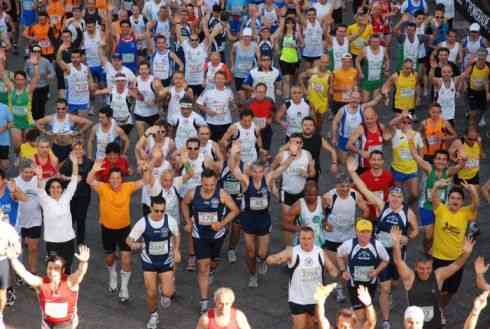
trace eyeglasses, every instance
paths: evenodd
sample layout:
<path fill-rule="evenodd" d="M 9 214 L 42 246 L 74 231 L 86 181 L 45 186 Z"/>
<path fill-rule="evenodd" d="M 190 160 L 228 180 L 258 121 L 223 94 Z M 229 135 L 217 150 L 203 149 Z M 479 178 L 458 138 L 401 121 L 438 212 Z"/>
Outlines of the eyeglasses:
<path fill-rule="evenodd" d="M 190 41 L 192 42 L 196 42 L 200 40 L 198 39 L 192 39 L 191 37 Z"/>

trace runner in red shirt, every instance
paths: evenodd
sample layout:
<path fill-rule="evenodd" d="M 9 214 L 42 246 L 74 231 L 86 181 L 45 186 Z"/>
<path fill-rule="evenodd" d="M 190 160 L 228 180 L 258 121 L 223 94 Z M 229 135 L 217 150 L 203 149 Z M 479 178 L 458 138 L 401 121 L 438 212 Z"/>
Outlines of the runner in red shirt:
<path fill-rule="evenodd" d="M 88 247 L 80 244 L 79 253 L 74 255 L 79 261 L 79 265 L 77 271 L 69 275 L 64 274 L 64 260 L 58 256 L 49 256 L 47 262 L 46 277 L 41 277 L 30 273 L 18 259 L 19 252 L 13 246 L 7 250 L 7 255 L 11 262 L 13 268 L 19 277 L 35 290 L 38 296 L 42 317 L 41 329 L 46 329 L 55 328 L 74 329 L 78 327 L 78 318 L 77 309 L 79 286 L 87 271 L 88 267 L 88 261 L 90 257 L 90 251 Z"/>
<path fill-rule="evenodd" d="M 359 176 L 366 185 L 369 190 L 380 196 L 383 200 L 387 201 L 388 194 L 390 189 L 394 186 L 394 180 L 390 171 L 385 169 L 384 168 L 384 156 L 383 151 L 375 150 L 370 153 L 369 162 L 370 168 Z M 370 210 L 369 215 L 369 219 L 374 220 L 377 218 L 376 207 L 370 203 L 369 208 Z"/>
<path fill-rule="evenodd" d="M 102 170 L 97 173 L 97 180 L 103 182 L 108 182 L 109 176 L 112 168 L 118 168 L 121 170 L 124 177 L 131 175 L 129 164 L 127 158 L 121 155 L 121 147 L 116 143 L 109 143 L 106 148 L 106 155 L 104 159 L 102 165 Z"/>
<path fill-rule="evenodd" d="M 266 97 L 267 91 L 267 86 L 263 83 L 258 83 L 254 89 L 254 96 L 246 106 L 248 108 L 254 113 L 254 121 L 256 125 L 260 128 L 263 145 L 264 149 L 269 151 L 272 139 L 272 133 L 273 133 L 271 125 L 272 121 L 272 117 L 275 112 L 275 106 L 274 101 L 270 98 Z"/>
<path fill-rule="evenodd" d="M 246 317 L 243 312 L 233 307 L 235 296 L 233 291 L 229 288 L 220 288 L 214 292 L 214 296 L 215 308 L 209 310 L 201 316 L 195 329 L 249 329 L 251 328 Z"/>

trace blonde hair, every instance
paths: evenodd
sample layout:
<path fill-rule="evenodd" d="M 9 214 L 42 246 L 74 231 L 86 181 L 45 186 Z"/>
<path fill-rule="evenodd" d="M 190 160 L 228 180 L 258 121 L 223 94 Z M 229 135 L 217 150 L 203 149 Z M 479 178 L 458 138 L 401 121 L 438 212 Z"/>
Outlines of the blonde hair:
<path fill-rule="evenodd" d="M 235 295 L 232 289 L 227 287 L 219 287 L 214 293 L 214 301 L 216 302 L 221 296 L 226 295 L 230 296 L 231 300 L 232 305 L 233 304 L 235 300 Z"/>

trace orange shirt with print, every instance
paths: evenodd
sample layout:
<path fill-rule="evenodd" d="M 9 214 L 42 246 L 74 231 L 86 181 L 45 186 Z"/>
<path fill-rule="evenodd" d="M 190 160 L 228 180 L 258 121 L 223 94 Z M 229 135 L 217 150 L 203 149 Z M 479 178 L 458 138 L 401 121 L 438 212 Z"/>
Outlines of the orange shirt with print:
<path fill-rule="evenodd" d="M 48 37 L 48 32 L 50 27 L 49 23 L 45 24 L 43 24 L 37 23 L 31 27 L 27 30 L 27 34 L 32 37 L 34 37 L 41 48 L 41 53 L 44 55 L 51 55 L 54 53 L 54 49 Z"/>
<path fill-rule="evenodd" d="M 51 23 L 55 23 L 57 28 L 61 29 L 62 18 L 64 17 L 65 13 L 64 1 L 56 0 L 56 1 L 52 1 L 48 4 L 47 8 L 47 12 Z"/>
<path fill-rule="evenodd" d="M 131 196 L 134 191 L 137 190 L 137 184 L 134 182 L 126 182 L 121 185 L 120 190 L 114 191 L 108 183 L 99 183 L 96 190 L 99 196 L 99 216 L 100 224 L 106 228 L 115 230 L 125 228 L 129 226 L 131 222 L 130 215 L 130 208 Z"/>
<path fill-rule="evenodd" d="M 102 10 L 107 10 L 107 0 L 96 0 L 96 8 Z"/>

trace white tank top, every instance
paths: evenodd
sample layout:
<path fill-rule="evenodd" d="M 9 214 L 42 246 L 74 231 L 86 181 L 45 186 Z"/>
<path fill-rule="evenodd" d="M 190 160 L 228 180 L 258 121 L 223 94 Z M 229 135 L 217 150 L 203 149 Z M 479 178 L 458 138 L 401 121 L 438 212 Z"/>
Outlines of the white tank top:
<path fill-rule="evenodd" d="M 437 101 L 441 106 L 442 111 L 442 115 L 445 120 L 450 120 L 455 118 L 455 105 L 456 91 L 454 79 L 451 80 L 448 88 L 441 78 L 441 86 L 437 93 Z"/>
<path fill-rule="evenodd" d="M 362 112 L 362 108 L 360 105 L 357 110 L 353 114 L 349 105 L 346 105 L 339 110 L 344 112 L 340 122 L 339 135 L 340 136 L 345 138 L 349 138 L 353 131 L 362 124 L 363 120 Z"/>
<path fill-rule="evenodd" d="M 180 201 L 179 196 L 176 190 L 175 186 L 173 186 L 168 190 L 164 189 L 161 184 L 159 177 L 155 182 L 156 187 L 153 190 L 154 192 L 159 191 L 155 195 L 161 194 L 166 202 L 165 209 L 167 214 L 175 218 L 180 224 Z"/>
<path fill-rule="evenodd" d="M 406 59 L 410 58 L 413 62 L 413 68 L 416 69 L 416 65 L 419 57 L 419 50 L 420 42 L 418 36 L 416 35 L 413 42 L 412 43 L 406 35 L 403 46 L 403 58 Z"/>
<path fill-rule="evenodd" d="M 335 36 L 333 39 L 332 37 L 332 45 L 334 64 L 334 70 L 341 68 L 342 64 L 341 65 L 341 60 L 343 55 L 349 52 L 349 42 L 347 37 L 344 38 L 344 42 L 343 45 L 340 45 L 337 40 Z"/>
<path fill-rule="evenodd" d="M 127 100 L 128 94 L 128 90 L 126 87 L 123 93 L 119 93 L 114 86 L 111 93 L 111 101 L 110 105 L 113 111 L 113 117 L 119 126 L 120 125 L 132 124 L 133 122 L 132 117 L 130 113 Z"/>
<path fill-rule="evenodd" d="M 172 168 L 171 164 L 167 161 L 165 160 L 164 159 L 159 167 L 154 167 L 152 170 L 152 176 L 159 182 L 160 177 L 163 172 L 167 170 Z M 145 184 L 142 189 L 141 200 L 142 204 L 144 204 L 148 206 L 151 206 L 151 187 L 147 184 Z"/>
<path fill-rule="evenodd" d="M 171 34 L 170 24 L 169 19 L 168 19 L 164 21 L 156 20 L 155 31 L 154 35 L 157 36 L 157 35 L 161 35 L 165 36 L 166 40 L 170 40 Z"/>
<path fill-rule="evenodd" d="M 155 94 L 152 88 L 152 83 L 154 79 L 152 75 L 146 80 L 142 80 L 139 75 L 137 78 L 137 89 L 139 93 L 143 95 L 144 99 L 143 101 L 137 99 L 135 105 L 134 113 L 143 117 L 149 117 L 158 114 L 158 106 L 153 104 L 155 98 Z"/>
<path fill-rule="evenodd" d="M 64 121 L 59 121 L 56 116 L 54 114 L 51 123 L 51 133 L 56 134 L 69 134 L 73 132 L 73 125 L 70 119 L 70 114 L 67 114 L 63 120 Z"/>
<path fill-rule="evenodd" d="M 202 85 L 204 81 L 204 65 L 206 61 L 207 51 L 200 45 L 194 49 L 190 46 L 185 48 L 185 79 L 189 85 Z"/>
<path fill-rule="evenodd" d="M 170 78 L 171 72 L 170 58 L 169 54 L 170 54 L 169 50 L 164 51 L 166 52 L 161 53 L 157 50 L 152 57 L 151 66 L 153 77 L 160 80 L 166 80 Z"/>
<path fill-rule="evenodd" d="M 115 120 L 111 118 L 111 126 L 107 132 L 103 131 L 99 122 L 96 126 L 96 160 L 103 159 L 105 156 L 105 152 L 106 146 L 110 143 L 114 142 L 118 136 L 116 128 L 117 128 L 117 124 Z"/>
<path fill-rule="evenodd" d="M 472 57 L 475 56 L 478 50 L 482 45 L 482 37 L 480 36 L 476 41 L 472 41 L 469 37 L 466 37 L 464 43 L 464 47 L 467 51 L 465 56 L 464 59 L 464 65 L 465 69 L 469 64 Z"/>
<path fill-rule="evenodd" d="M 141 14 L 136 20 L 133 15 L 129 18 L 133 32 L 135 33 L 139 33 L 140 34 L 145 33 L 146 29 L 146 26 L 144 18 Z M 142 49 L 146 48 L 146 41 L 147 40 L 143 39 L 141 40 L 137 40 L 137 47 L 138 49 Z"/>
<path fill-rule="evenodd" d="M 288 263 L 288 266 L 292 271 L 289 284 L 288 297 L 288 301 L 296 304 L 305 305 L 311 305 L 316 303 L 314 297 L 316 289 L 323 283 L 325 262 L 323 251 L 320 247 L 314 246 L 312 250 L 308 252 L 302 250 L 300 245 L 299 245 L 292 248 L 292 256 L 291 263 Z"/>
<path fill-rule="evenodd" d="M 303 98 L 300 103 L 296 104 L 292 101 L 291 101 L 286 113 L 287 129 L 286 133 L 288 137 L 295 133 L 301 133 L 303 129 L 302 128 L 302 121 L 304 117 L 309 116 L 310 112 L 310 107 Z"/>
<path fill-rule="evenodd" d="M 320 196 L 317 196 L 316 207 L 312 212 L 308 207 L 304 198 L 300 198 L 300 214 L 298 218 L 298 224 L 302 226 L 307 226 L 313 229 L 315 234 L 315 245 L 322 247 L 323 245 L 323 225 L 324 211 L 322 205 L 322 200 Z"/>
<path fill-rule="evenodd" d="M 336 194 L 336 198 L 328 218 L 328 223 L 332 225 L 332 232 L 325 231 L 324 234 L 325 239 L 332 242 L 343 242 L 354 237 L 355 235 L 354 226 L 356 215 L 356 200 L 352 197 L 353 190 L 350 191 L 348 197 L 345 199 L 340 198 L 335 189 L 333 189 L 327 193 L 333 198 Z"/>
<path fill-rule="evenodd" d="M 366 49 L 366 58 L 368 62 L 368 70 L 367 79 L 370 81 L 375 81 L 383 78 L 382 72 L 383 73 L 384 56 L 385 48 L 380 46 L 378 54 L 376 54 L 372 51 L 371 47 L 367 46 Z"/>
<path fill-rule="evenodd" d="M 303 191 L 306 181 L 306 177 L 300 175 L 300 171 L 308 171 L 309 152 L 305 150 L 301 150 L 301 154 L 298 159 L 293 160 L 287 169 L 283 172 L 282 177 L 282 190 L 287 192 L 291 194 L 298 194 Z M 283 161 L 290 157 L 289 152 L 285 152 L 283 157 Z"/>
<path fill-rule="evenodd" d="M 208 140 L 206 144 L 206 145 L 200 147 L 200 153 L 205 157 L 213 158 L 213 146 L 215 143 L 214 141 L 210 140 Z"/>
<path fill-rule="evenodd" d="M 164 141 L 164 142 L 160 144 L 160 153 L 161 151 L 163 157 L 166 158 L 169 156 L 170 150 L 170 138 L 165 136 Z M 157 145 L 157 144 L 153 136 L 149 136 L 147 140 L 145 151 L 148 155 L 151 155 Z"/>
<path fill-rule="evenodd" d="M 88 67 L 80 63 L 81 67 L 78 71 L 72 63 L 68 64 L 70 69 L 70 73 L 66 76 L 67 86 L 68 104 L 77 105 L 84 105 L 89 104 L 90 99 L 89 86 L 89 80 L 88 78 L 89 74 Z"/>
<path fill-rule="evenodd" d="M 224 65 L 224 64 L 220 62 L 217 66 L 214 66 L 211 62 L 207 62 L 206 81 L 206 89 L 214 89 L 215 87 L 215 80 L 214 80 L 216 72 L 221 71 Z"/>
<path fill-rule="evenodd" d="M 313 24 L 307 20 L 306 27 L 303 33 L 304 37 L 304 41 L 303 56 L 310 57 L 320 57 L 323 53 L 324 49 L 323 42 L 323 30 L 321 25 L 317 19 Z"/>
<path fill-rule="evenodd" d="M 179 149 L 184 146 L 188 138 L 194 137 L 198 137 L 198 132 L 193 115 L 186 118 L 180 115 L 177 120 L 176 130 L 175 137 L 175 142 L 177 149 Z"/>
<path fill-rule="evenodd" d="M 83 46 L 85 50 L 86 62 L 89 67 L 96 67 L 101 66 L 101 63 L 99 55 L 99 49 L 101 46 L 101 42 L 100 31 L 96 28 L 95 35 L 91 35 L 87 32 L 84 32 L 83 42 Z"/>
<path fill-rule="evenodd" d="M 200 153 L 197 158 L 193 160 L 189 158 L 189 162 L 193 169 L 194 175 L 182 185 L 182 195 L 184 195 L 190 190 L 200 185 L 201 185 L 201 175 L 203 171 L 204 163 L 204 156 Z M 182 174 L 182 176 L 184 176 L 186 172 L 185 167 L 184 170 Z"/>
<path fill-rule="evenodd" d="M 448 45 L 447 41 L 445 41 L 441 43 L 441 46 L 449 49 L 449 53 L 448 60 L 451 62 L 456 63 L 457 59 L 458 56 L 460 51 L 461 45 L 459 42 L 455 42 L 454 46 L 451 48 L 448 47 Z"/>
<path fill-rule="evenodd" d="M 175 86 L 171 86 L 169 90 L 170 92 L 170 98 L 168 104 L 167 117 L 167 121 L 171 122 L 175 116 L 177 116 L 180 112 L 180 100 L 184 97 L 185 93 L 185 89 L 184 88 L 178 92 Z"/>
<path fill-rule="evenodd" d="M 256 127 L 253 122 L 249 128 L 243 128 L 239 121 L 236 123 L 238 130 L 237 128 L 238 139 L 240 142 L 240 158 L 245 164 L 249 164 L 257 160 L 258 156 L 256 146 L 257 139 L 256 132 Z"/>

